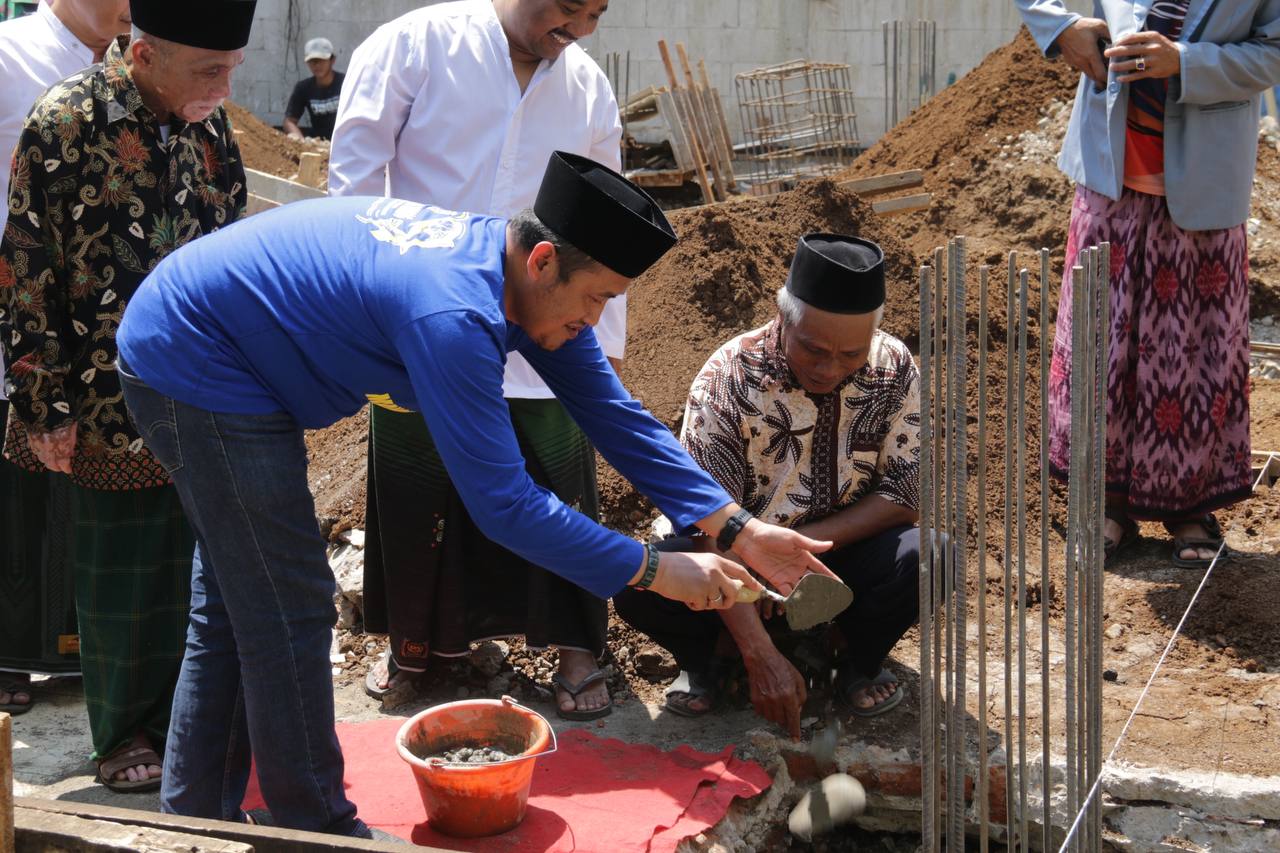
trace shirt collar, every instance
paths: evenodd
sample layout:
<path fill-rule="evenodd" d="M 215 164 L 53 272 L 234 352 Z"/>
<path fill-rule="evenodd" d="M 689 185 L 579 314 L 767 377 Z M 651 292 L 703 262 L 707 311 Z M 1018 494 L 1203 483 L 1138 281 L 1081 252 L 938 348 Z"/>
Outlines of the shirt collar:
<path fill-rule="evenodd" d="M 97 99 L 105 104 L 107 123 L 114 123 L 122 119 L 131 118 L 139 122 L 154 122 L 158 133 L 159 123 L 154 114 L 145 104 L 139 90 L 133 81 L 125 61 L 125 54 L 130 36 L 122 35 L 116 38 L 108 48 L 101 63 L 102 73 L 94 78 L 94 93 Z M 216 138 L 218 134 L 209 117 L 198 123 L 210 135 Z M 170 135 L 171 140 L 178 136 L 175 132 Z"/>
<path fill-rule="evenodd" d="M 89 61 L 92 62 L 93 51 L 79 40 L 53 11 L 49 2 L 39 2 L 35 13 L 50 29 L 58 43 L 82 52 L 90 57 Z"/>

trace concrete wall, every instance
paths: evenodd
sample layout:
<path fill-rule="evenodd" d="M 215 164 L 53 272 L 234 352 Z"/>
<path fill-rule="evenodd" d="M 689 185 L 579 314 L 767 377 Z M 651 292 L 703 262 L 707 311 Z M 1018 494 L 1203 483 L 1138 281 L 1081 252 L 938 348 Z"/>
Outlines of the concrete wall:
<path fill-rule="evenodd" d="M 940 89 L 952 74 L 961 76 L 1016 33 L 1020 20 L 1012 0 L 613 0 L 600 28 L 583 45 L 599 61 L 609 52 L 631 53 L 630 91 L 667 82 L 656 46 L 658 39 L 685 43 L 693 60 L 705 60 L 712 83 L 720 89 L 735 141 L 741 140 L 733 75 L 758 67 L 798 58 L 850 64 L 860 138 L 867 145 L 884 133 L 884 55 L 881 22 L 926 19 L 937 21 L 937 81 Z M 279 124 L 293 84 L 308 74 L 299 54 L 306 39 L 320 34 L 334 41 L 340 70 L 356 46 L 380 24 L 423 4 L 420 0 L 259 0 L 257 15 L 245 62 L 234 79 L 233 98 L 266 120 Z M 1083 11 L 1092 5 L 1088 0 L 1065 0 L 1068 7 Z"/>

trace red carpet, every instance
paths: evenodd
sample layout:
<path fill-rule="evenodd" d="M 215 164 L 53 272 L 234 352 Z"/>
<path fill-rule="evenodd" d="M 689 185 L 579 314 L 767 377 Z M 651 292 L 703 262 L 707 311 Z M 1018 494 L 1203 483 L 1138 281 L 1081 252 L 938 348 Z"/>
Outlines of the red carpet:
<path fill-rule="evenodd" d="M 722 818 L 734 798 L 755 796 L 771 785 L 771 779 L 757 764 L 734 759 L 731 746 L 719 754 L 700 753 L 683 746 L 669 753 L 655 747 L 599 738 L 582 729 L 569 730 L 560 737 L 558 751 L 537 761 L 526 817 L 519 827 L 499 836 L 469 840 L 438 835 L 429 827 L 410 769 L 397 754 L 393 740 L 404 719 L 388 718 L 336 726 L 346 761 L 346 788 L 364 822 L 418 843 L 459 851 L 515 851 L 535 853 L 672 853 L 681 839 L 706 830 Z M 250 782 L 244 808 L 264 807 L 255 776 Z"/>

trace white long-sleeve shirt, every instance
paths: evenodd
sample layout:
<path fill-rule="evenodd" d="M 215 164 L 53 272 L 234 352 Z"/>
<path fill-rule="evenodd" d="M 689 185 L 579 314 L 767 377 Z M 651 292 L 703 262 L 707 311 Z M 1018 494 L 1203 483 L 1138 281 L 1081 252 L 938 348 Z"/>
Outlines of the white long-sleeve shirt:
<path fill-rule="evenodd" d="M 50 86 L 93 63 L 93 51 L 79 40 L 52 11 L 48 3 L 41 2 L 35 11 L 23 17 L 0 22 L 0 153 L 0 234 L 7 222 L 11 157 L 27 116 L 39 96 Z M 0 377 L 4 371 L 4 355 L 0 349 Z M 0 380 L 0 399 L 4 399 L 4 383 Z"/>
<path fill-rule="evenodd" d="M 387 195 L 451 209 L 507 217 L 533 205 L 549 156 L 557 149 L 579 154 L 619 169 L 621 127 L 617 104 L 606 75 L 578 44 L 569 46 L 555 62 L 542 61 L 522 95 L 511 62 L 508 41 L 490 0 L 461 0 L 421 8 L 379 27 L 352 55 L 344 84 L 330 154 L 329 189 L 333 195 Z M 519 353 L 509 354 L 503 394 L 511 398 L 546 398 L 554 396 Z M 620 359 L 625 344 L 625 296 L 610 300 L 595 331 L 605 354 Z"/>

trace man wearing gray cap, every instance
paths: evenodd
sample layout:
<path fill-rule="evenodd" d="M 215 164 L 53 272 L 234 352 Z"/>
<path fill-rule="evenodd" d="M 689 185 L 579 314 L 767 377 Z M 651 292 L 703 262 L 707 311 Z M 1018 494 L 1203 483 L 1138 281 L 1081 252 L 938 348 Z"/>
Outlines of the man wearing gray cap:
<path fill-rule="evenodd" d="M 301 140 L 307 137 L 328 139 L 332 137 L 344 78 L 344 74 L 335 70 L 334 66 L 336 57 L 332 43 L 327 38 L 317 37 L 307 41 L 304 48 L 304 59 L 313 76 L 300 81 L 295 85 L 287 106 L 283 127 L 286 134 L 295 139 Z M 310 124 L 309 133 L 305 133 L 298 123 L 304 111 L 308 113 Z"/>

